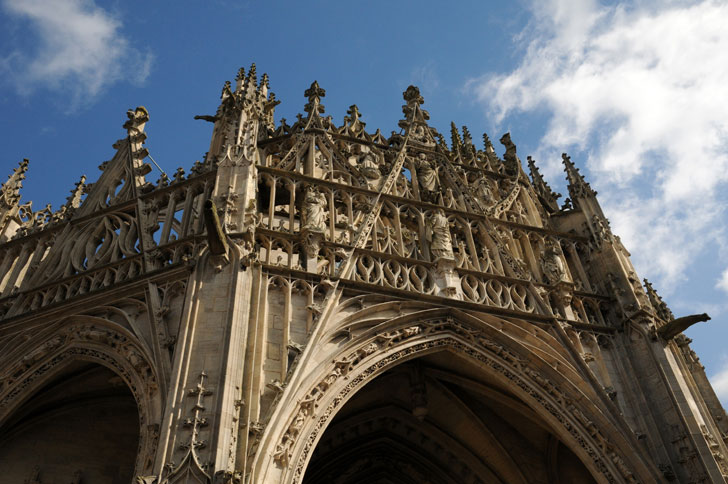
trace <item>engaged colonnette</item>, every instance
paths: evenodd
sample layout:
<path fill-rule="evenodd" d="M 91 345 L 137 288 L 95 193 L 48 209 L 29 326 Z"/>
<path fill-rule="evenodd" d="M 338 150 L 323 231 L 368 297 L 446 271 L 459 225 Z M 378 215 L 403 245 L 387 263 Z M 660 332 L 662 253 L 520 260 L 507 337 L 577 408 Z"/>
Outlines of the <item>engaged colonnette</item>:
<path fill-rule="evenodd" d="M 728 473 L 728 419 L 683 331 L 708 315 L 676 318 L 647 280 L 644 289 L 618 236 L 613 234 L 592 189 L 566 154 L 562 155 L 570 195 L 561 203 L 528 156 L 526 174 L 509 133 L 499 139 L 506 152 L 500 157 L 486 134 L 480 150 L 466 127 L 452 126 L 449 143 L 431 126 L 418 88 L 407 87 L 398 131 L 369 133 L 355 104 L 338 125 L 323 109 L 324 90 L 315 82 L 305 92 L 308 102 L 293 124 L 273 119 L 277 103 L 265 74 L 259 83 L 254 66 L 224 86 L 216 114 L 196 117 L 214 124 L 209 152 L 190 168 L 150 182 L 144 128 L 150 115 L 143 106 L 129 111 L 125 137 L 114 144 L 115 154 L 92 185 L 83 176 L 59 211 L 21 203 L 20 190 L 29 163 L 24 160 L 1 188 L 0 213 L 0 475 L 12 482 L 263 483 L 388 483 L 723 482 Z"/>

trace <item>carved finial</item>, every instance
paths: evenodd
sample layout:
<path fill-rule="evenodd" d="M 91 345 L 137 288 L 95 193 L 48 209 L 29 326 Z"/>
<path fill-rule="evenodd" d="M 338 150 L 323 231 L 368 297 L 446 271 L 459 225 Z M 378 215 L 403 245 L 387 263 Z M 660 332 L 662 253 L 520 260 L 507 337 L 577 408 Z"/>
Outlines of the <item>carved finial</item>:
<path fill-rule="evenodd" d="M 451 122 L 451 138 L 452 152 L 456 152 L 459 150 L 463 143 L 457 128 L 454 122 Z"/>
<path fill-rule="evenodd" d="M 462 126 L 463 138 L 463 142 L 467 144 L 472 144 L 472 137 L 467 126 Z"/>
<path fill-rule="evenodd" d="M 488 136 L 487 133 L 483 133 L 483 137 L 484 147 L 486 151 L 491 150 L 495 151 L 491 141 Z"/>
<path fill-rule="evenodd" d="M 416 86 L 410 85 L 403 94 L 403 98 L 407 103 L 409 105 L 413 103 L 420 105 L 424 103 L 424 100 L 420 93 L 419 89 Z"/>
<path fill-rule="evenodd" d="M 135 109 L 126 111 L 128 119 L 122 127 L 127 130 L 128 134 L 132 138 L 142 133 L 146 122 L 149 121 L 149 114 L 147 110 L 144 106 L 140 106 Z"/>
<path fill-rule="evenodd" d="M 79 181 L 75 185 L 74 189 L 70 190 L 70 196 L 66 200 L 66 204 L 63 206 L 68 210 L 72 210 L 77 208 L 80 206 L 82 197 L 85 191 L 86 185 L 85 186 L 86 176 L 82 175 Z"/>
<path fill-rule="evenodd" d="M 360 114 L 358 107 L 354 104 L 355 105 L 351 105 L 347 111 L 347 115 L 349 116 L 350 121 L 355 122 L 359 120 Z"/>
<path fill-rule="evenodd" d="M 557 201 L 562 195 L 553 191 L 540 173 L 532 157 L 528 155 L 527 162 L 534 189 L 545 208 L 551 213 L 559 211 L 559 206 Z"/>
<path fill-rule="evenodd" d="M 366 124 L 359 119 L 361 115 L 357 106 L 352 104 L 347 111 L 347 115 L 344 120 L 345 124 L 350 130 L 356 134 L 362 131 Z"/>
<path fill-rule="evenodd" d="M 568 188 L 572 202 L 578 205 L 578 199 L 580 198 L 593 197 L 597 195 L 597 192 L 593 190 L 584 178 L 566 153 L 562 153 L 562 161 L 564 165 L 564 170 L 567 174 Z"/>
<path fill-rule="evenodd" d="M 485 154 L 485 160 L 487 164 L 486 168 L 492 171 L 498 171 L 498 167 L 500 162 L 490 139 L 487 134 L 488 133 L 483 133 L 483 138 Z"/>
<path fill-rule="evenodd" d="M 411 141 L 417 142 L 429 147 L 434 147 L 436 143 L 431 130 L 427 124 L 429 117 L 429 113 L 421 108 L 421 104 L 423 104 L 424 100 L 417 87 L 410 85 L 403 94 L 404 99 L 407 103 L 401 108 L 406 118 L 398 123 L 399 127 L 403 129 L 409 129 L 410 137 Z"/>
<path fill-rule="evenodd" d="M 256 67 L 255 63 L 252 63 L 248 73 L 247 79 L 248 83 L 247 81 L 248 86 L 253 86 L 257 87 L 257 76 Z"/>
<path fill-rule="evenodd" d="M 18 203 L 21 197 L 20 194 L 20 190 L 22 187 L 22 180 L 25 179 L 25 174 L 27 171 L 29 163 L 29 159 L 23 159 L 18 166 L 8 178 L 8 181 L 4 183 L 0 189 L 0 204 L 2 204 L 2 208 L 12 208 Z"/>
<path fill-rule="evenodd" d="M 184 176 L 185 172 L 183 168 L 182 167 L 178 167 L 174 175 L 173 174 L 173 179 L 172 183 L 178 183 L 184 180 Z"/>
<path fill-rule="evenodd" d="M 308 89 L 304 93 L 309 102 L 304 106 L 304 111 L 310 114 L 308 116 L 320 114 L 324 112 L 324 106 L 320 103 L 320 99 L 325 96 L 325 90 L 319 86 L 318 82 L 314 81 Z"/>
<path fill-rule="evenodd" d="M 238 71 L 238 72 L 235 79 L 236 83 L 236 89 L 235 87 L 236 92 L 240 92 L 243 88 L 243 85 L 245 81 L 245 71 L 243 67 L 241 67 Z"/>
<path fill-rule="evenodd" d="M 263 73 L 260 85 L 262 87 L 269 88 L 269 77 L 267 73 Z"/>
<path fill-rule="evenodd" d="M 225 82 L 221 91 L 221 100 L 224 101 L 232 96 L 231 84 L 230 81 L 225 81 Z"/>

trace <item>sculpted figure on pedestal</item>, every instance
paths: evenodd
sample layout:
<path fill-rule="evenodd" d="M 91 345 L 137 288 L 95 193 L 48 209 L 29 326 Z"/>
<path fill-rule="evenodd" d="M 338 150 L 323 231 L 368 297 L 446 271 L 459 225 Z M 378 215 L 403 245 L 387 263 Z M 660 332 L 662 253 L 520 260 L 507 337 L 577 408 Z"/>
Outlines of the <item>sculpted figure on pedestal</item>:
<path fill-rule="evenodd" d="M 436 170 L 426 158 L 425 154 L 421 153 L 418 157 L 416 164 L 417 174 L 420 190 L 420 194 L 421 198 L 428 200 L 434 199 L 434 194 L 437 188 L 438 182 L 438 175 Z"/>
<path fill-rule="evenodd" d="M 554 284 L 566 280 L 566 269 L 558 249 L 552 242 L 547 243 L 547 244 L 541 259 L 541 268 L 547 283 Z"/>
<path fill-rule="evenodd" d="M 326 199 L 324 195 L 317 190 L 313 189 L 309 189 L 306 196 L 304 206 L 304 211 L 305 223 L 303 227 L 305 231 L 322 233 L 326 231 Z"/>
<path fill-rule="evenodd" d="M 427 239 L 430 244 L 430 250 L 434 259 L 454 259 L 454 255 L 452 247 L 452 238 L 450 232 L 448 219 L 442 210 L 436 210 L 430 217 L 427 222 Z"/>
<path fill-rule="evenodd" d="M 492 190 L 488 181 L 486 177 L 483 177 L 478 180 L 476 187 L 476 194 L 480 199 L 486 207 L 491 207 L 495 201 Z"/>
<path fill-rule="evenodd" d="M 371 189 L 381 177 L 381 173 L 374 157 L 371 153 L 366 153 L 359 159 L 359 169 L 366 179 Z"/>

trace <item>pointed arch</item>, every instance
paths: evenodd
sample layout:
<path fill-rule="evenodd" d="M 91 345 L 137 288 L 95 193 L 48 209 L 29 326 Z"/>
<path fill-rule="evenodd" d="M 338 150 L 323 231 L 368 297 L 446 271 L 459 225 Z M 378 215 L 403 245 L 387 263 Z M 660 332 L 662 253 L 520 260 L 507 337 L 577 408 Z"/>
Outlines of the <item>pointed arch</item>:
<path fill-rule="evenodd" d="M 138 413 L 139 439 L 134 470 L 136 476 L 151 473 L 159 432 L 159 424 L 162 406 L 156 369 L 147 349 L 131 333 L 112 322 L 95 317 L 79 316 L 65 320 L 54 326 L 52 331 L 39 333 L 39 337 L 29 340 L 17 350 L 27 356 L 16 361 L 6 373 L 5 384 L 0 390 L 0 427 L 6 424 L 21 406 L 67 367 L 75 362 L 86 362 L 103 366 L 118 376 L 134 398 Z"/>
<path fill-rule="evenodd" d="M 489 379 L 496 380 L 529 406 L 553 432 L 585 465 L 598 482 L 653 482 L 657 472 L 649 467 L 638 445 L 614 430 L 594 391 L 583 383 L 569 358 L 546 332 L 524 322 L 519 323 L 480 314 L 476 315 L 451 309 L 432 309 L 378 321 L 371 313 L 364 317 L 374 323 L 345 342 L 336 345 L 329 358 L 321 358 L 315 368 L 297 369 L 307 375 L 302 385 L 283 398 L 262 438 L 260 448 L 275 449 L 272 454 L 258 454 L 253 464 L 253 479 L 262 483 L 272 479 L 284 483 L 300 483 L 312 453 L 325 429 L 341 407 L 372 379 L 403 362 L 431 353 L 446 351 L 462 356 L 477 365 Z M 356 321 L 349 321 L 348 328 L 356 327 Z"/>

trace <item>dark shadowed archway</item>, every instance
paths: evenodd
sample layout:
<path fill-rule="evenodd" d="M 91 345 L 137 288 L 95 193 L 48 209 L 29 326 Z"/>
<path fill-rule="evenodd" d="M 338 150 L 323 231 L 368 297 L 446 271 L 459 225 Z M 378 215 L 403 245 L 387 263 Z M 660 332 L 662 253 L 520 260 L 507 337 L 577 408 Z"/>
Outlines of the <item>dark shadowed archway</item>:
<path fill-rule="evenodd" d="M 522 401 L 497 382 L 487 380 L 479 369 L 470 362 L 447 351 L 442 351 L 400 364 L 374 379 L 342 408 L 324 433 L 313 454 L 304 478 L 304 484 L 423 483 L 441 484 L 460 483 L 556 483 L 563 484 L 596 482 L 574 453 L 557 438 L 545 422 Z"/>
<path fill-rule="evenodd" d="M 0 474 L 5 482 L 99 482 L 127 484 L 132 480 L 139 444 L 139 417 L 136 402 L 126 383 L 115 373 L 102 365 L 80 360 L 72 360 L 67 363 L 7 419 L 0 431 Z"/>

